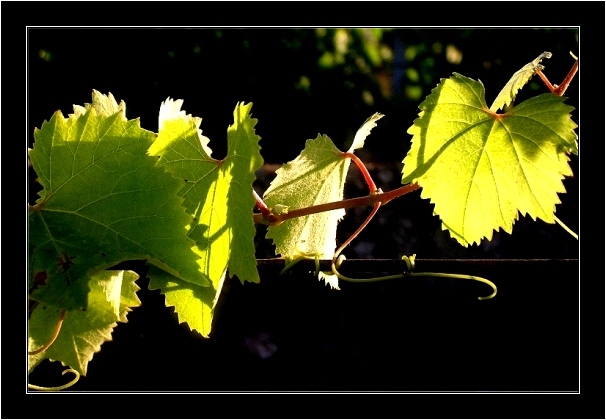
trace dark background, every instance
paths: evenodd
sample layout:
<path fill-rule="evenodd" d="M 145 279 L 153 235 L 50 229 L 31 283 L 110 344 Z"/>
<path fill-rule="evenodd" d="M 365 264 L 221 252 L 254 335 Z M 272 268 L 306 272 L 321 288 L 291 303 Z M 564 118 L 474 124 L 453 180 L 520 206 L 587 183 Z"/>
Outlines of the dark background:
<path fill-rule="evenodd" d="M 263 272 L 261 285 L 227 281 L 209 340 L 200 337 L 180 326 L 157 292 L 148 292 L 143 263 L 129 266 L 140 273 L 142 307 L 134 310 L 89 364 L 89 372 L 70 390 L 103 391 L 136 390 L 234 390 L 487 391 L 578 391 L 578 313 L 579 263 L 558 261 L 551 264 L 460 264 L 451 271 L 486 277 L 497 283 L 499 294 L 491 301 L 476 300 L 487 290 L 470 282 L 439 279 L 343 285 L 341 291 L 332 290 L 303 272 L 282 276 Z M 261 194 L 272 179 L 276 166 L 297 157 L 306 140 L 325 133 L 344 151 L 362 122 L 376 111 L 385 114 L 358 155 L 367 163 L 379 187 L 386 191 L 400 185 L 402 161 L 411 144 L 407 130 L 419 113 L 418 106 L 441 79 L 455 72 L 483 81 L 489 105 L 514 72 L 546 50 L 554 56 L 542 62 L 552 83 L 560 83 L 574 62 L 568 51 L 578 55 L 577 28 L 455 29 L 235 29 L 231 28 L 157 29 L 28 29 L 28 147 L 33 143 L 33 131 L 59 109 L 66 115 L 72 112 L 72 104 L 90 102 L 93 88 L 126 101 L 128 119 L 140 117 L 142 127 L 156 132 L 159 106 L 165 98 L 184 99 L 184 110 L 203 119 L 201 127 L 217 159 L 226 155 L 226 127 L 233 122 L 231 113 L 238 101 L 252 102 L 266 167 L 258 173 L 257 189 Z M 383 207 L 367 228 L 344 253 L 349 258 L 398 258 L 415 253 L 418 258 L 530 258 L 577 259 L 580 244 L 560 227 L 522 217 L 514 226 L 513 234 L 495 233 L 493 240 L 464 249 L 444 232 L 428 201 L 420 199 L 418 190 Z M 566 191 L 555 214 L 574 231 L 579 233 L 579 199 L 578 156 L 571 156 L 571 167 L 576 176 L 564 180 Z M 30 383 L 52 385 L 62 381 L 60 363 L 43 362 L 30 376 Z M 345 240 L 365 218 L 369 209 L 352 209 L 340 225 L 338 240 Z M 345 196 L 352 197 L 367 194 L 355 168 L 351 170 Z M 258 258 L 272 258 L 273 250 L 261 226 L 256 239 Z M 519 94 L 518 101 L 548 91 L 536 76 Z M 568 103 L 576 108 L 572 118 L 578 122 L 578 75 L 566 93 Z M 29 204 L 35 202 L 37 187 L 29 170 Z M 264 359 L 263 342 L 275 350 Z M 348 38 L 347 48 L 339 49 L 340 38 Z"/>

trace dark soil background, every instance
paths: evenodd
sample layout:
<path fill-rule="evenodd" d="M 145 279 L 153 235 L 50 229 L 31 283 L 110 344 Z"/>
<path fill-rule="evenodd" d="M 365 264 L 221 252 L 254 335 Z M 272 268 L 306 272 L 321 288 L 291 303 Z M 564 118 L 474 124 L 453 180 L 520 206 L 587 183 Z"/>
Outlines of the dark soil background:
<path fill-rule="evenodd" d="M 579 262 L 554 261 L 548 264 L 458 264 L 455 271 L 490 278 L 500 289 L 495 300 L 477 301 L 487 289 L 469 282 L 434 278 L 369 284 L 342 284 L 342 291 L 334 291 L 304 272 L 280 276 L 263 272 L 261 285 L 241 284 L 237 278 L 227 281 L 209 340 L 190 332 L 163 303 L 160 293 L 147 291 L 145 264 L 134 262 L 128 267 L 139 272 L 143 306 L 134 310 L 90 363 L 88 372 L 71 391 L 315 391 L 342 390 L 375 391 L 579 391 L 578 314 Z M 266 167 L 259 172 L 255 187 L 261 194 L 273 178 L 276 167 L 298 156 L 306 140 L 325 133 L 344 151 L 361 123 L 376 111 L 384 114 L 359 154 L 384 192 L 400 185 L 402 161 L 411 145 L 407 130 L 419 113 L 418 106 L 441 79 L 455 72 L 483 81 L 489 105 L 512 74 L 546 50 L 554 55 L 543 63 L 551 83 L 560 83 L 574 62 L 568 52 L 578 53 L 578 29 L 554 29 L 262 29 L 203 28 L 183 29 L 34 29 L 28 31 L 28 148 L 33 144 L 33 132 L 59 108 L 67 116 L 74 105 L 90 102 L 93 88 L 125 101 L 128 118 L 140 117 L 142 127 L 156 132 L 159 106 L 168 97 L 184 100 L 184 110 L 203 119 L 201 127 L 217 159 L 226 154 L 226 131 L 237 101 L 252 102 Z M 478 246 L 462 248 L 442 230 L 428 200 L 420 200 L 418 191 L 387 204 L 345 253 L 348 258 L 395 259 L 415 253 L 419 259 L 578 259 L 580 244 L 560 227 L 521 217 L 511 235 L 500 232 Z M 579 157 L 570 157 L 574 177 L 564 180 L 566 191 L 556 215 L 574 231 L 579 232 Z M 30 382 L 48 386 L 62 380 L 60 363 L 43 362 L 30 376 Z M 364 219 L 369 209 L 351 209 L 339 227 L 338 239 L 343 242 Z M 362 196 L 368 192 L 354 167 L 346 184 L 346 197 Z M 275 256 L 261 226 L 256 239 L 258 259 Z M 518 101 L 548 91 L 536 76 L 520 93 Z M 572 118 L 578 122 L 579 95 L 578 75 L 566 93 L 568 103 L 576 108 Z M 39 186 L 29 168 L 29 204 L 34 203 Z"/>

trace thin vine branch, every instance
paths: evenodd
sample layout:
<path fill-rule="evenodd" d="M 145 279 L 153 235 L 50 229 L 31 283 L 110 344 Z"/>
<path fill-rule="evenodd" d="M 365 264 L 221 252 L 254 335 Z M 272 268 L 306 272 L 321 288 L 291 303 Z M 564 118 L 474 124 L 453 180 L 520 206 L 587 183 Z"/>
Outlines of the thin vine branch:
<path fill-rule="evenodd" d="M 561 84 L 557 87 L 553 93 L 559 96 L 561 96 L 564 94 L 572 80 L 576 74 L 578 70 L 578 58 L 573 65 L 571 69 Z"/>
<path fill-rule="evenodd" d="M 271 226 L 276 225 L 293 218 L 306 216 L 327 211 L 370 205 L 377 203 L 385 204 L 396 198 L 407 194 L 420 188 L 419 184 L 412 183 L 387 192 L 379 192 L 361 197 L 316 205 L 299 209 L 290 210 L 286 213 L 282 213 L 278 215 L 271 214 L 275 217 L 275 221 L 270 220 L 259 213 L 253 214 L 253 219 L 255 223 L 264 224 Z"/>
<path fill-rule="evenodd" d="M 563 96 L 568 87 L 576 74 L 578 70 L 578 59 L 576 59 L 572 67 L 560 85 L 554 85 L 550 82 L 545 74 L 539 69 L 536 70 L 536 73 L 541 79 L 547 87 L 551 92 L 558 96 Z"/>
<path fill-rule="evenodd" d="M 366 166 L 354 153 L 350 152 L 344 152 L 343 155 L 351 159 L 358 168 L 362 174 L 369 189 L 371 194 L 377 192 L 377 188 L 375 183 L 370 174 Z"/>
<path fill-rule="evenodd" d="M 576 239 L 578 240 L 578 235 L 567 226 L 558 218 L 554 216 L 555 221 L 567 232 Z"/>

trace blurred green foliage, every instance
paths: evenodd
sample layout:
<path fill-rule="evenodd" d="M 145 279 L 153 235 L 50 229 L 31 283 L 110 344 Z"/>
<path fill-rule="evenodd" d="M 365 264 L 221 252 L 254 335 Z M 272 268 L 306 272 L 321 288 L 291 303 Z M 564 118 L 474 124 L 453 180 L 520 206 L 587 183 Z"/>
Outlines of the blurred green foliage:
<path fill-rule="evenodd" d="M 401 160 L 410 146 L 406 131 L 416 117 L 420 103 L 442 77 L 449 77 L 454 71 L 484 82 L 489 103 L 515 71 L 545 50 L 555 55 L 546 65 L 546 74 L 556 82 L 563 78 L 572 63 L 569 51 L 577 52 L 578 32 L 576 28 L 471 29 L 381 28 L 246 28 L 72 29 L 42 28 L 29 30 L 29 103 L 31 132 L 57 109 L 70 110 L 72 104 L 89 100 L 92 89 L 112 93 L 130 105 L 127 114 L 131 118 L 141 116 L 143 127 L 156 131 L 159 103 L 169 97 L 185 100 L 184 109 L 203 118 L 202 129 L 211 139 L 217 158 L 224 155 L 224 133 L 234 105 L 239 101 L 253 101 L 253 115 L 259 119 L 264 159 L 269 162 L 282 163 L 296 156 L 306 140 L 320 133 L 328 135 L 341 147 L 349 143 L 359 124 L 375 111 L 387 115 L 378 129 L 384 134 L 366 146 L 371 158 L 381 161 Z M 527 90 L 545 90 L 536 79 Z"/>

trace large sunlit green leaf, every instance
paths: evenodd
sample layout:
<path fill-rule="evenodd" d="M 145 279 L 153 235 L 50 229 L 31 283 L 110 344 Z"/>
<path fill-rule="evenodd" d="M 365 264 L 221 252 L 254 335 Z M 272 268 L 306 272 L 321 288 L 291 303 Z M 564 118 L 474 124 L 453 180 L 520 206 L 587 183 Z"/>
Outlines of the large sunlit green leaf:
<path fill-rule="evenodd" d="M 40 184 L 44 187 L 36 204 L 29 209 L 28 239 L 29 251 L 29 287 L 33 299 L 62 308 L 85 308 L 90 274 L 97 270 L 107 268 L 126 260 L 144 259 L 181 279 L 205 286 L 210 282 L 200 273 L 186 227 L 192 221 L 181 205 L 182 199 L 176 194 L 183 184 L 156 165 L 157 159 L 146 154 L 155 137 L 153 133 L 140 128 L 139 120 L 126 120 L 124 102 L 118 105 L 113 96 L 106 96 L 94 91 L 92 104 L 75 108 L 75 112 L 66 119 L 59 111 L 35 133 L 35 143 L 29 154 Z"/>
<path fill-rule="evenodd" d="M 484 97 L 484 88 L 481 83 L 455 73 L 450 79 L 443 79 L 420 106 L 421 112 L 408 131 L 413 137 L 411 149 L 404 160 L 402 183 L 416 182 L 423 188 L 421 196 L 435 204 L 434 210 L 451 236 L 464 245 L 479 243 L 482 238 L 491 239 L 493 231 L 501 228 L 510 234 L 519 213 L 553 223 L 556 204 L 561 203 L 557 194 L 565 192 L 561 179 L 572 174 L 568 161 L 570 152 L 577 154 L 576 124 L 571 120 L 570 113 L 573 108 L 563 103 L 565 98 L 548 93 L 529 99 L 503 114 L 496 114 L 487 108 Z"/>
<path fill-rule="evenodd" d="M 158 165 L 182 179 L 183 186 L 179 193 L 183 198 L 187 213 L 193 216 L 193 222 L 189 227 L 188 235 L 197 243 L 193 250 L 197 255 L 200 269 L 211 281 L 211 286 L 207 288 L 188 284 L 161 270 L 150 270 L 150 288 L 160 288 L 165 295 L 167 306 L 174 306 L 181 322 L 187 322 L 190 327 L 207 337 L 210 331 L 214 305 L 219 295 L 227 269 L 230 276 L 236 276 L 242 281 L 260 282 L 256 266 L 254 236 L 256 231 L 252 217 L 255 203 L 252 187 L 255 177 L 255 172 L 263 163 L 258 143 L 260 138 L 253 129 L 258 121 L 250 116 L 251 104 L 238 104 L 234 111 L 234 123 L 227 130 L 228 153 L 223 160 L 213 159 L 208 145 L 209 139 L 200 133 L 201 119 L 187 115 L 181 108 L 183 101 L 169 99 L 162 104 L 160 111 L 158 137 L 150 149 L 150 154 L 160 156 Z"/>
<path fill-rule="evenodd" d="M 117 271 L 103 270 L 92 276 L 90 283 L 91 288 L 88 301 L 88 307 L 86 311 L 76 309 L 67 311 L 57 338 L 49 348 L 37 354 L 28 356 L 28 368 L 30 373 L 42 360 L 47 359 L 59 361 L 77 371 L 82 375 L 86 375 L 88 363 L 96 352 L 100 351 L 102 343 L 111 339 L 111 335 L 118 322 L 127 322 L 127 313 L 133 308 L 141 305 L 136 293 L 139 289 L 135 282 L 139 276 L 135 273 L 130 271 Z M 29 351 L 34 351 L 43 347 L 52 336 L 60 316 L 61 308 L 40 303 L 34 310 L 28 323 L 29 341 Z"/>
<path fill-rule="evenodd" d="M 283 165 L 276 173 L 276 177 L 264 194 L 264 199 L 267 205 L 274 208 L 298 209 L 324 203 L 343 200 L 344 181 L 351 161 L 334 144 L 327 135 L 318 135 L 317 139 L 307 140 L 304 150 L 296 159 Z M 339 209 L 291 219 L 279 225 L 269 227 L 267 235 L 276 246 L 276 252 L 288 261 L 304 255 L 310 256 L 315 255 L 322 259 L 332 259 L 336 248 L 336 231 L 338 223 L 345 214 L 345 210 Z M 348 153 L 362 147 L 366 138 L 376 123 L 383 115 L 376 113 L 365 121 L 356 134 Z M 338 289 L 338 278 L 333 274 L 320 273 L 320 277 L 333 287 Z"/>

